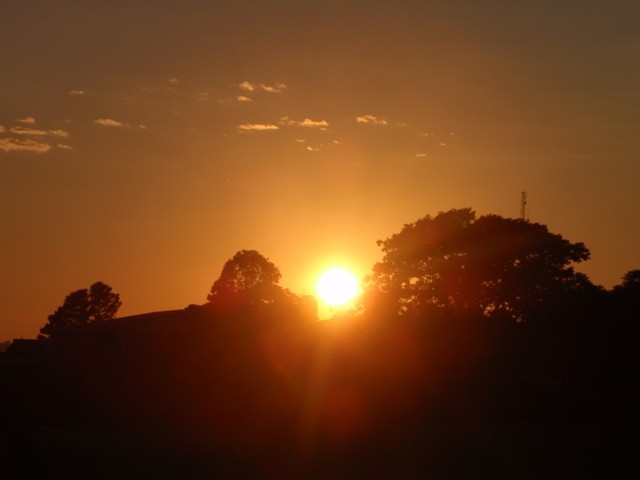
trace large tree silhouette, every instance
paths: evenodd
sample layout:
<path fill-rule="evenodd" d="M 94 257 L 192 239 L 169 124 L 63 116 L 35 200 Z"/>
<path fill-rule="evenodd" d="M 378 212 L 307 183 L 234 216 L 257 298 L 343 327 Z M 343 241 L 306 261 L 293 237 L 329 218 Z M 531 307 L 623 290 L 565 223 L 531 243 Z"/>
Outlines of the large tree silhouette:
<path fill-rule="evenodd" d="M 209 303 L 222 304 L 231 304 L 243 300 L 251 302 L 260 301 L 272 301 L 284 291 L 278 284 L 281 274 L 277 266 L 255 250 L 241 250 L 225 263 L 219 278 L 213 284 L 207 299 Z"/>
<path fill-rule="evenodd" d="M 384 254 L 382 261 L 376 264 L 370 277 L 367 296 L 371 305 L 382 296 L 397 313 L 408 315 L 442 314 L 459 313 L 507 317 L 519 321 L 542 317 L 565 300 L 567 296 L 593 287 L 585 276 L 574 271 L 573 264 L 589 259 L 589 252 L 583 243 L 571 243 L 559 235 L 550 233 L 545 225 L 491 215 L 477 217 L 473 210 L 466 208 L 442 212 L 434 217 L 428 215 L 413 223 L 405 225 L 400 232 L 378 242 Z"/>
<path fill-rule="evenodd" d="M 41 328 L 39 338 L 47 338 L 54 336 L 62 330 L 73 326 L 105 321 L 114 318 L 121 305 L 119 294 L 113 292 L 111 287 L 102 282 L 96 282 L 88 289 L 77 290 L 67 295 L 63 304 L 53 314 L 49 315 L 47 323 Z"/>

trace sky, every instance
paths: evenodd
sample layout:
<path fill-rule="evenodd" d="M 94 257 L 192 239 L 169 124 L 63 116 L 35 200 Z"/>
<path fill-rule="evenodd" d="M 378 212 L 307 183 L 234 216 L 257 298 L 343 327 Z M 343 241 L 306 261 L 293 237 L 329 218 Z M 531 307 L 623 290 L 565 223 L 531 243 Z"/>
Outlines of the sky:
<path fill-rule="evenodd" d="M 281 268 L 282 285 L 299 294 L 311 294 L 318 274 L 329 265 L 343 264 L 363 277 L 382 256 L 375 242 L 400 231 L 404 224 L 453 208 L 472 207 L 477 213 L 519 217 L 522 189 L 528 191 L 529 219 L 590 248 L 592 258 L 580 267 L 594 282 L 611 289 L 629 269 L 640 268 L 640 33 L 640 2 L 619 0 L 542 1 L 374 1 L 143 1 L 3 0 L 0 9 L 0 339 L 33 338 L 68 293 L 102 280 L 121 295 L 121 316 L 202 304 L 225 262 L 241 249 L 256 249 Z"/>

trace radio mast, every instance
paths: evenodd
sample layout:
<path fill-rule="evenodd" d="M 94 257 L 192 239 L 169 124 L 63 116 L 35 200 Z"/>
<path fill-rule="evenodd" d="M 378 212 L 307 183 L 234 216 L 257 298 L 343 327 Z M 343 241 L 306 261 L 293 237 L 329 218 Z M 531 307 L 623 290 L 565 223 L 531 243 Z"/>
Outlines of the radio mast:
<path fill-rule="evenodd" d="M 523 220 L 527 220 L 526 216 L 527 210 L 527 193 L 524 189 L 521 193 L 520 219 Z"/>

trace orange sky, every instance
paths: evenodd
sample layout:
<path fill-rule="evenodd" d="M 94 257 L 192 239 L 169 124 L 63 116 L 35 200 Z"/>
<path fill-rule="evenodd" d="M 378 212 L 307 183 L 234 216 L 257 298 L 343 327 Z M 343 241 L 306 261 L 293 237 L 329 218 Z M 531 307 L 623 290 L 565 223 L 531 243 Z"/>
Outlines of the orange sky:
<path fill-rule="evenodd" d="M 329 263 L 346 263 L 363 276 L 380 257 L 375 241 L 399 231 L 403 224 L 449 208 L 471 207 L 482 213 L 518 216 L 521 189 L 529 191 L 531 219 L 591 248 L 592 258 L 582 269 L 595 282 L 611 288 L 627 270 L 640 267 L 640 136 L 640 32 L 636 26 L 640 5 L 624 1 L 512 2 L 500 1 L 396 2 L 334 1 L 208 2 L 176 1 L 85 2 L 5 0 L 0 8 L 0 223 L 0 338 L 33 337 L 68 293 L 100 279 L 122 295 L 120 316 L 203 303 L 224 262 L 240 249 L 257 249 L 282 269 L 282 284 L 297 293 L 310 293 L 317 274 Z"/>

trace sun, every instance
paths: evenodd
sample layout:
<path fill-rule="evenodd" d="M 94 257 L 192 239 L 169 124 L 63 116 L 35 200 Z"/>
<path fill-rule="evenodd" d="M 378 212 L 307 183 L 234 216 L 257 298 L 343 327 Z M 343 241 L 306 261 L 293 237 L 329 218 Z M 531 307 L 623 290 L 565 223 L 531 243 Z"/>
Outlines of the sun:
<path fill-rule="evenodd" d="M 338 307 L 346 305 L 354 299 L 359 293 L 359 283 L 355 275 L 348 269 L 341 267 L 332 267 L 325 271 L 319 278 L 316 285 L 316 290 L 318 298 L 326 304 L 332 307 Z"/>

